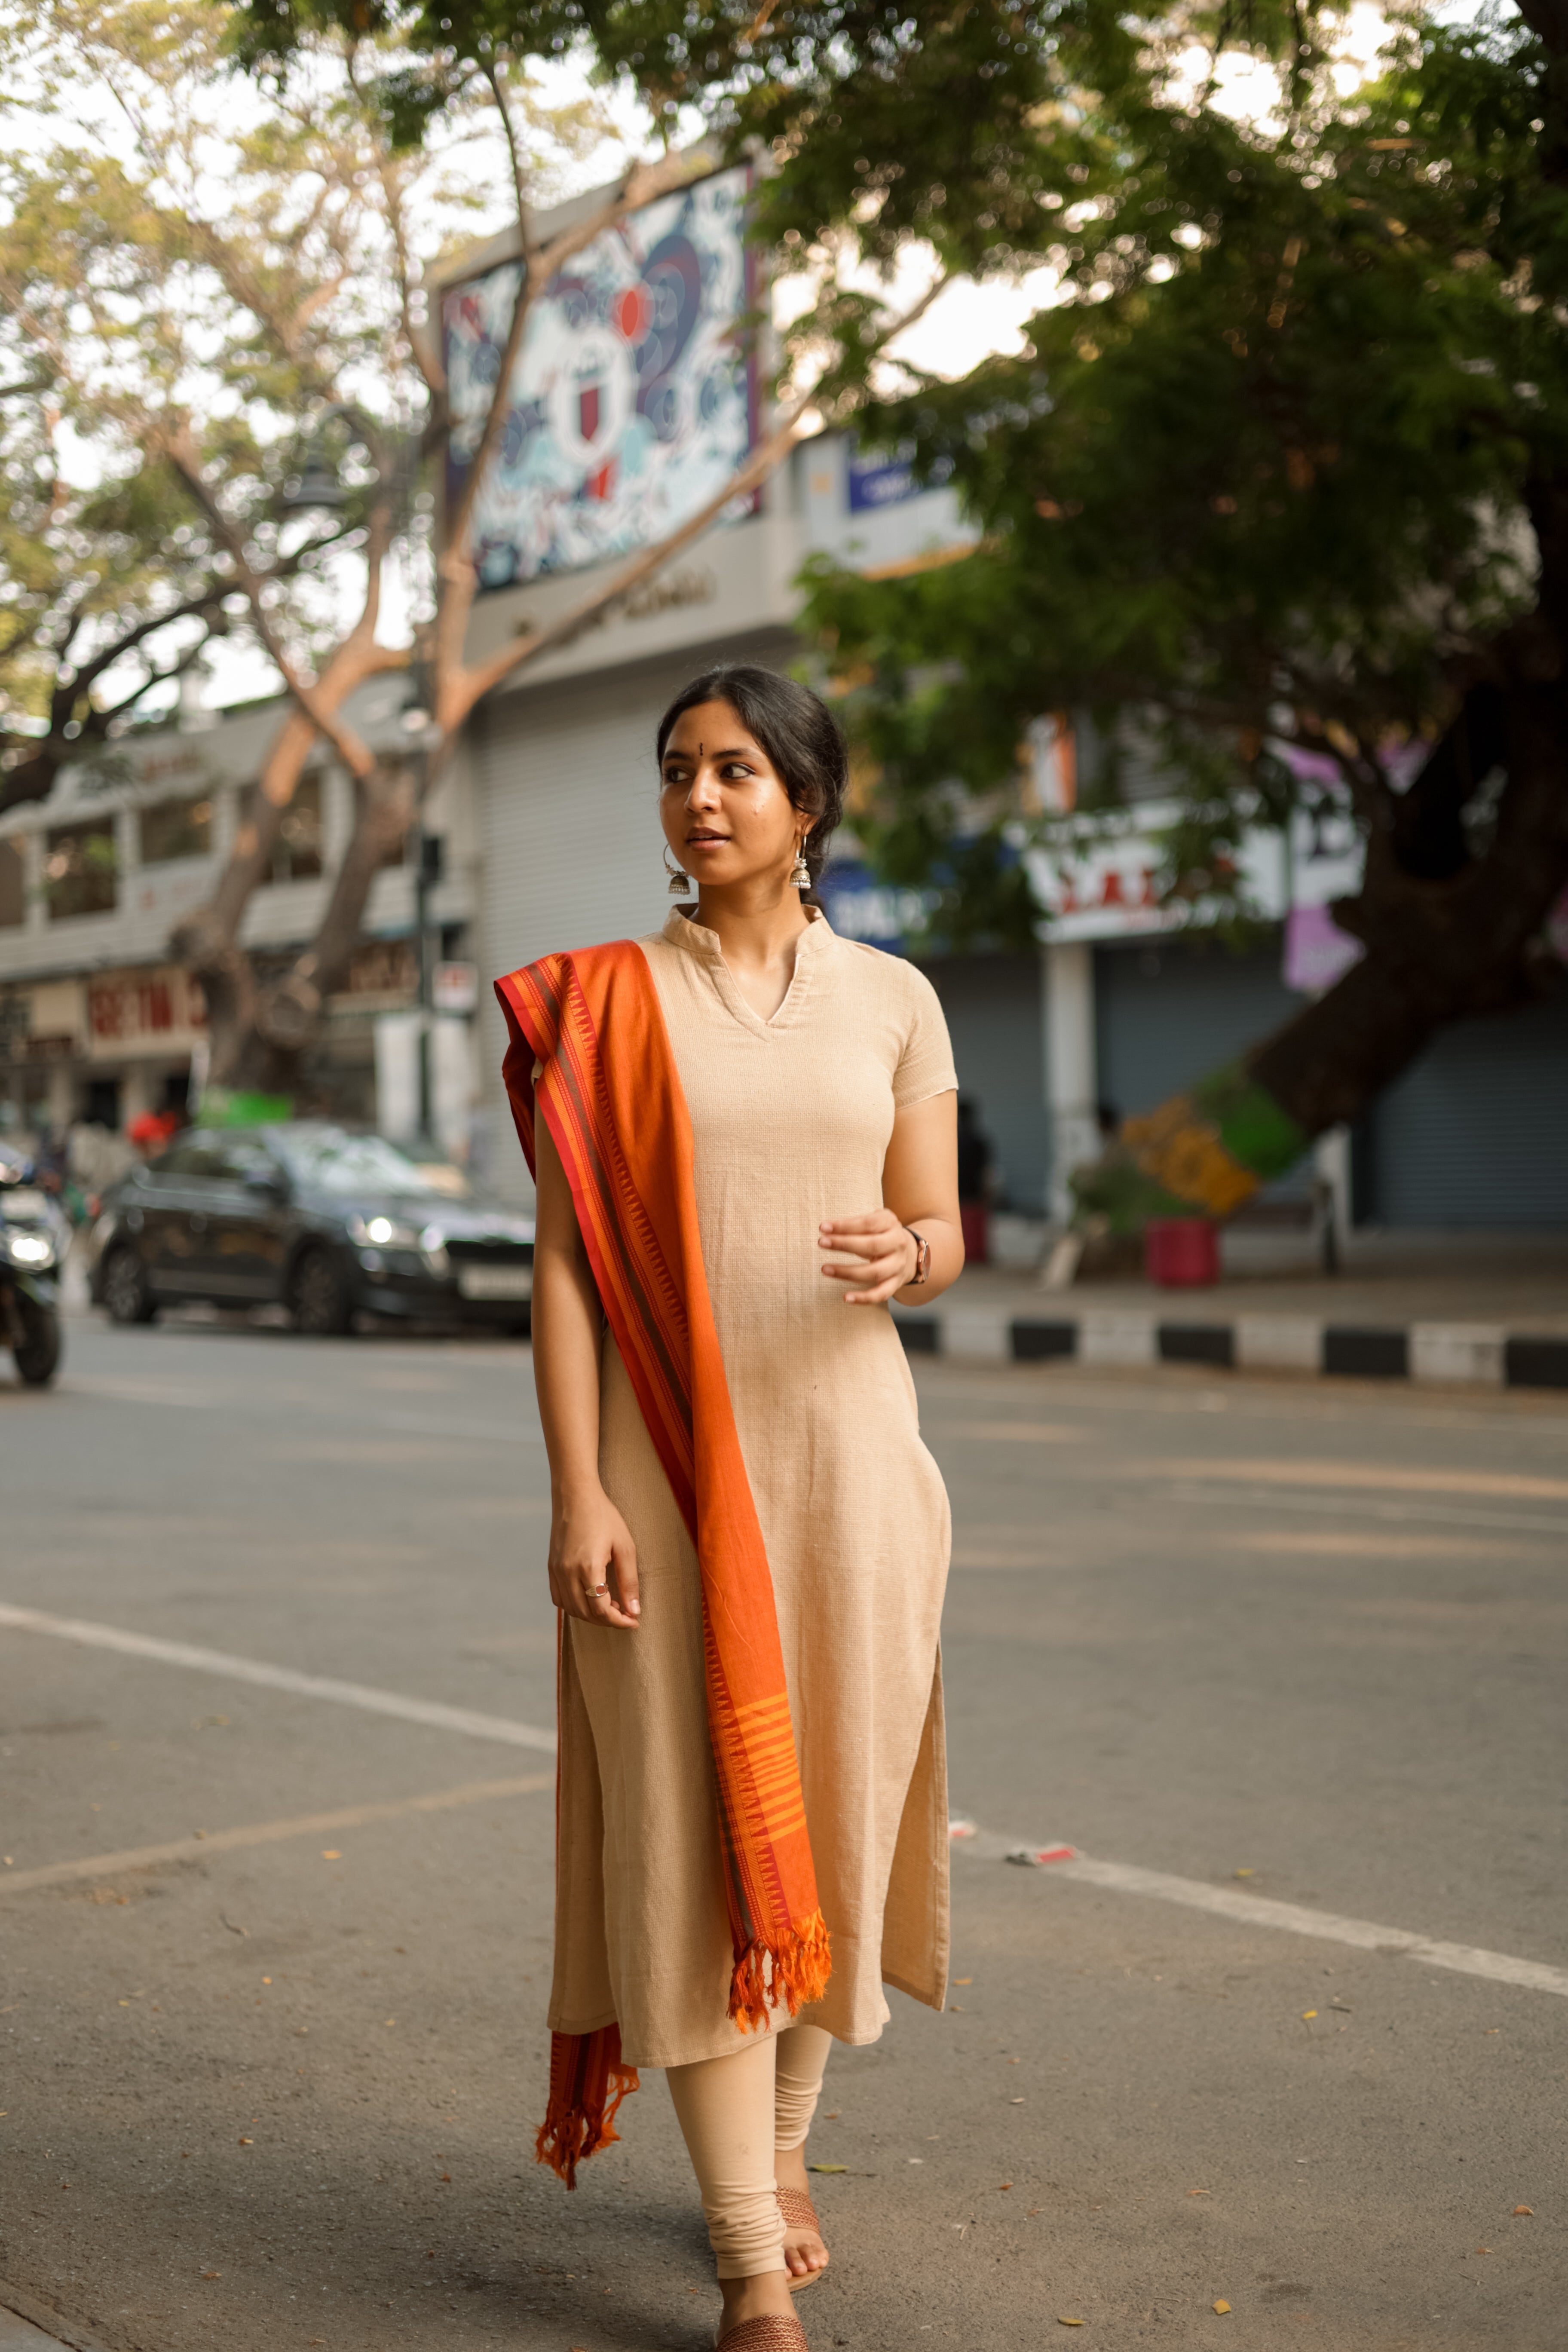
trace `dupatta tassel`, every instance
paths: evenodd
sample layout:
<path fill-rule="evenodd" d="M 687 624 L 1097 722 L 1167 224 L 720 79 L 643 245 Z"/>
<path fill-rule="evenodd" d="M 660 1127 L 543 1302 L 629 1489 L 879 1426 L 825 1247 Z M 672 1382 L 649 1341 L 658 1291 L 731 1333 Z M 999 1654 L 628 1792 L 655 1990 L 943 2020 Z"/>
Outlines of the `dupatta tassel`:
<path fill-rule="evenodd" d="M 536 2138 L 536 2160 L 547 2164 L 569 2189 L 574 2189 L 577 2165 L 620 2138 L 613 2121 L 623 2098 L 639 2088 L 638 2070 L 622 2063 L 619 2024 L 614 2021 L 587 2034 L 552 2033 L 549 2098 L 546 2116 Z"/>
<path fill-rule="evenodd" d="M 786 1941 L 777 1950 L 756 1939 L 734 1961 L 728 2015 L 743 2032 L 765 2027 L 770 2011 L 784 2004 L 791 2018 L 824 1996 L 831 1971 L 830 1933 L 819 1909 L 814 1912 L 802 1928 L 791 1928 Z"/>

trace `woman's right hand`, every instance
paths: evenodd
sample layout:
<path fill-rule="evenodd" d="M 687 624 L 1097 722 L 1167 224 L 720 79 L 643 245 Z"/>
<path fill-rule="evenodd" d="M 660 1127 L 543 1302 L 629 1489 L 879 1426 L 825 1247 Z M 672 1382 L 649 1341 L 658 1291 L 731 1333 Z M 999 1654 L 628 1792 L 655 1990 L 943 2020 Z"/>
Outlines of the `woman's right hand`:
<path fill-rule="evenodd" d="M 559 1609 L 585 1622 L 630 1631 L 637 1627 L 640 1609 L 635 1544 L 622 1517 L 600 1487 L 594 1493 L 554 1502 L 549 1559 L 551 1598 Z"/>

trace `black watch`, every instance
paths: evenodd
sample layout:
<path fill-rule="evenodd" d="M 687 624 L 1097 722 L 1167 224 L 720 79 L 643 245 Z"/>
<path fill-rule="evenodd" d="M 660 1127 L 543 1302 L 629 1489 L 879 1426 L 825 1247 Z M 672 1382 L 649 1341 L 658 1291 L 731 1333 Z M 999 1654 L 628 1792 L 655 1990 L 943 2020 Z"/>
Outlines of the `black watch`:
<path fill-rule="evenodd" d="M 917 1259 L 916 1269 L 906 1286 L 920 1286 L 925 1284 L 929 1276 L 931 1262 L 931 1244 L 915 1228 L 906 1226 L 905 1230 L 910 1234 L 917 1245 Z"/>

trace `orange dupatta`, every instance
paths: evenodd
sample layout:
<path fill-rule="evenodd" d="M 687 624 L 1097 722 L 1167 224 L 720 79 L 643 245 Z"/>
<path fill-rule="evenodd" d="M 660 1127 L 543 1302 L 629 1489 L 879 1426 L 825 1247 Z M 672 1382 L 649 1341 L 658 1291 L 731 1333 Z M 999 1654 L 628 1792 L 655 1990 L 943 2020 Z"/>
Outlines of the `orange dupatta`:
<path fill-rule="evenodd" d="M 510 1036 L 502 1074 L 530 1170 L 535 1170 L 534 1118 L 542 1110 L 568 1180 L 600 1299 L 672 1491 L 696 1548 L 702 1584 L 706 1690 L 733 1957 L 729 2014 L 743 2032 L 765 2023 L 767 2009 L 783 2000 L 791 2014 L 822 1996 L 830 1972 L 829 1938 L 817 1897 L 769 1566 L 737 1433 L 703 1265 L 697 1220 L 691 1126 L 652 974 L 641 948 L 630 940 L 545 958 L 495 982 Z M 553 2035 L 549 2106 L 537 2153 L 573 2187 L 577 2162 L 616 2137 L 611 2118 L 637 2075 L 621 2063 L 617 2023 L 585 2036 Z"/>

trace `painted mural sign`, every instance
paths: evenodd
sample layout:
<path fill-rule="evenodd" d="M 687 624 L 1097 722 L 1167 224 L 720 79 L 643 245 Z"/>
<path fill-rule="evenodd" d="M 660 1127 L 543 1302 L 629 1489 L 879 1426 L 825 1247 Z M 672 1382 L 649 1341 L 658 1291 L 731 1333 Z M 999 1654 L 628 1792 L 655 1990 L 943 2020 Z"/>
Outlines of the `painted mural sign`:
<path fill-rule="evenodd" d="M 742 463 L 757 438 L 756 382 L 740 327 L 751 299 L 743 224 L 750 170 L 745 166 L 718 173 L 641 209 L 574 256 L 534 303 L 515 368 L 500 456 L 476 512 L 475 544 L 481 586 L 491 589 L 630 552 L 662 537 L 706 503 Z M 511 261 L 450 289 L 444 300 L 445 342 L 454 418 L 447 495 L 458 492 L 482 428 L 520 282 L 521 264 Z"/>

